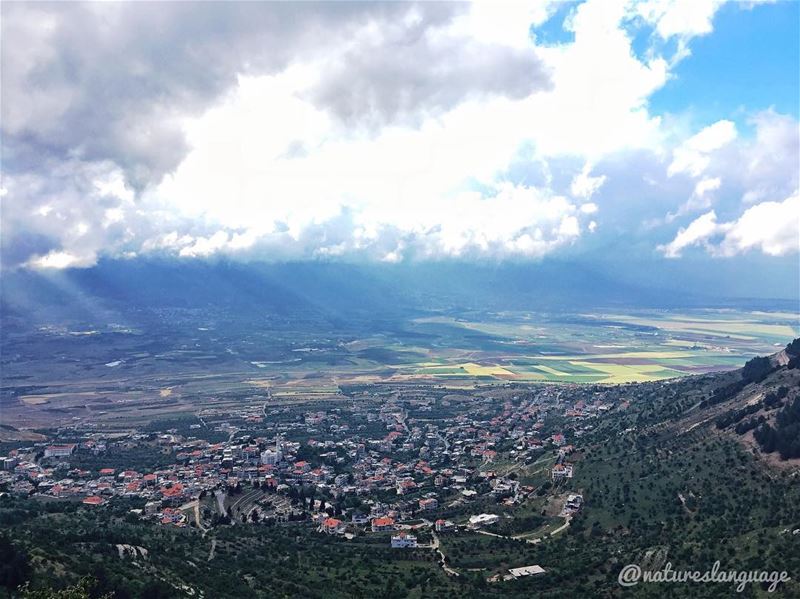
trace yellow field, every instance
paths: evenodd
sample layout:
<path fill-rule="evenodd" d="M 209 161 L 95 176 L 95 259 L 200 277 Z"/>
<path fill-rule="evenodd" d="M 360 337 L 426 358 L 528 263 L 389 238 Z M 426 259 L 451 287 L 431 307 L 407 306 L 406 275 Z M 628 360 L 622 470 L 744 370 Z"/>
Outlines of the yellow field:
<path fill-rule="evenodd" d="M 473 363 L 466 363 L 458 365 L 469 374 L 473 376 L 507 376 L 511 377 L 515 376 L 514 373 L 498 365 L 492 365 L 486 366 Z"/>
<path fill-rule="evenodd" d="M 570 364 L 581 367 L 598 371 L 610 375 L 599 382 L 607 383 L 641 382 L 658 380 L 664 377 L 652 374 L 664 370 L 662 366 L 658 365 L 626 365 L 588 362 L 584 361 L 570 361 Z"/>
<path fill-rule="evenodd" d="M 535 368 L 549 374 L 559 377 L 565 377 L 569 376 L 568 374 L 545 365 L 536 365 Z"/>

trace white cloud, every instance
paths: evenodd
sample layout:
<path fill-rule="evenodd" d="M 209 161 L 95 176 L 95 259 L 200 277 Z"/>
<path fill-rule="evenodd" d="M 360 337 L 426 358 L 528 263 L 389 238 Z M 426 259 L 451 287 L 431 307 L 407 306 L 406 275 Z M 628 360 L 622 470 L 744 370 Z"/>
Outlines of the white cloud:
<path fill-rule="evenodd" d="M 796 194 L 782 202 L 764 202 L 748 208 L 739 218 L 728 227 L 724 238 L 716 250 L 720 255 L 731 256 L 755 249 L 773 257 L 798 252 L 800 248 L 800 195 Z"/>
<path fill-rule="evenodd" d="M 720 188 L 722 181 L 719 177 L 712 178 L 706 177 L 697 182 L 691 196 L 685 203 L 680 206 L 676 212 L 668 214 L 664 221 L 668 223 L 672 222 L 677 218 L 690 212 L 707 209 L 712 205 L 714 193 Z"/>
<path fill-rule="evenodd" d="M 223 254 L 272 258 L 367 258 L 388 261 L 449 256 L 541 257 L 596 231 L 610 204 L 623 208 L 645 200 L 629 195 L 624 183 L 640 176 L 638 172 L 611 173 L 608 165 L 627 153 L 646 153 L 652 181 L 684 172 L 671 183 L 688 187 L 667 208 L 653 200 L 658 216 L 684 203 L 667 221 L 694 210 L 707 210 L 731 186 L 751 203 L 782 196 L 797 187 L 785 173 L 795 170 L 796 120 L 768 111 L 755 116 L 756 141 L 739 139 L 732 121 L 717 121 L 682 143 L 682 127 L 651 114 L 648 99 L 670 79 L 675 60 L 654 44 L 644 53 L 633 52 L 631 37 L 644 22 L 662 39 L 677 38 L 681 44 L 710 31 L 719 2 L 614 2 L 591 0 L 573 6 L 565 23 L 575 41 L 536 47 L 529 26 L 545 23 L 559 3 L 482 2 L 474 5 L 371 3 L 367 6 L 287 4 L 203 5 L 202 10 L 175 3 L 162 12 L 154 29 L 152 12 L 130 5 L 4 7 L 4 29 L 23 50 L 3 55 L 3 145 L 14 149 L 15 171 L 6 175 L 2 229 L 3 257 L 11 263 L 52 268 L 88 265 L 101 256 L 158 253 L 188 257 Z M 687 227 L 663 250 L 671 257 L 724 231 L 711 211 Z M 737 247 L 754 238 L 740 233 Z M 756 241 L 750 247 L 774 248 Z"/>
<path fill-rule="evenodd" d="M 713 255 L 729 257 L 753 250 L 759 250 L 766 255 L 779 256 L 800 251 L 800 195 L 796 194 L 781 202 L 766 202 L 750 207 L 735 221 L 719 223 L 713 210 L 700 216 L 687 227 L 680 230 L 671 243 L 659 247 L 666 257 L 673 258 L 679 257 L 684 249 L 691 246 L 700 245 Z"/>
<path fill-rule="evenodd" d="M 714 178 L 705 178 L 697 182 L 694 191 L 694 196 L 701 198 L 706 197 L 709 193 L 718 190 L 721 184 L 721 180 L 718 176 Z"/>
<path fill-rule="evenodd" d="M 606 181 L 606 175 L 595 176 L 591 176 L 592 165 L 587 163 L 579 174 L 573 178 L 570 189 L 573 196 L 584 198 L 589 198 L 597 192 Z"/>
<path fill-rule="evenodd" d="M 666 257 L 671 258 L 675 258 L 680 257 L 684 249 L 691 246 L 707 242 L 711 237 L 720 232 L 720 226 L 717 222 L 717 217 L 713 209 L 699 217 L 691 223 L 688 227 L 680 229 L 673 241 L 668 244 L 659 246 L 658 249 L 663 252 Z"/>
<path fill-rule="evenodd" d="M 29 267 L 37 269 L 63 269 L 67 268 L 91 266 L 96 261 L 96 256 L 92 254 L 82 256 L 78 256 L 62 251 L 52 251 L 44 255 L 32 257 L 27 264 Z"/>
<path fill-rule="evenodd" d="M 661 37 L 667 39 L 674 37 L 686 38 L 710 33 L 713 29 L 712 20 L 717 10 L 724 4 L 726 0 L 648 0 L 637 5 L 634 10 L 648 22 L 653 24 Z"/>
<path fill-rule="evenodd" d="M 710 155 L 735 139 L 737 135 L 735 124 L 728 120 L 721 120 L 705 128 L 695 135 L 687 140 L 673 151 L 673 160 L 668 169 L 669 176 L 680 173 L 687 173 L 695 177 L 700 176 L 708 166 L 711 160 Z"/>

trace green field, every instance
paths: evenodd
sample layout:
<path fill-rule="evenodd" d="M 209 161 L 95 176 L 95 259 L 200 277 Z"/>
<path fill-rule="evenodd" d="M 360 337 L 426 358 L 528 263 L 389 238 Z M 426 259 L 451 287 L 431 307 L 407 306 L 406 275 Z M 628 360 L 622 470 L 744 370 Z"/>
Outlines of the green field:
<path fill-rule="evenodd" d="M 557 315 L 518 313 L 482 315 L 473 319 L 442 316 L 419 318 L 412 322 L 413 331 L 448 338 L 447 350 L 428 349 L 425 361 L 393 364 L 397 378 L 469 378 L 576 383 L 617 383 L 649 381 L 733 368 L 749 357 L 776 351 L 800 333 L 800 316 L 783 312 L 748 312 L 729 310 L 699 310 L 692 312 L 643 312 L 631 315 L 603 314 Z"/>

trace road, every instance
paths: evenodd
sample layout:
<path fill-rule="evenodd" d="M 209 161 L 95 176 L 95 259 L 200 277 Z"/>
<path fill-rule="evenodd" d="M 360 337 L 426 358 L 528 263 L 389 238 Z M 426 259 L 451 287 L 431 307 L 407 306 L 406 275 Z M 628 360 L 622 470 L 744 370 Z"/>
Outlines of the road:
<path fill-rule="evenodd" d="M 524 532 L 523 534 L 510 536 L 498 534 L 483 530 L 476 530 L 477 533 L 500 538 L 519 540 L 524 540 L 529 543 L 533 544 L 537 544 L 542 541 L 542 537 L 539 537 L 531 539 L 526 538 Z M 564 516 L 565 522 L 564 524 L 549 533 L 551 537 L 561 532 L 569 527 L 573 516 L 569 515 L 568 516 Z"/>
<path fill-rule="evenodd" d="M 267 418 L 267 407 L 268 403 L 273 400 L 272 399 L 271 390 L 267 387 L 266 392 L 267 401 L 263 404 L 262 409 L 265 421 Z"/>
<path fill-rule="evenodd" d="M 204 528 L 201 522 L 200 513 L 199 503 L 200 503 L 198 499 L 196 499 L 180 506 L 179 511 L 191 511 L 198 529 L 202 531 L 204 536 L 209 529 Z"/>
<path fill-rule="evenodd" d="M 439 554 L 440 560 L 440 564 L 442 568 L 448 575 L 455 576 L 460 576 L 460 573 L 446 564 L 446 559 L 444 554 L 440 548 L 440 542 L 438 536 L 434 533 L 432 533 L 433 541 L 431 548 Z"/>

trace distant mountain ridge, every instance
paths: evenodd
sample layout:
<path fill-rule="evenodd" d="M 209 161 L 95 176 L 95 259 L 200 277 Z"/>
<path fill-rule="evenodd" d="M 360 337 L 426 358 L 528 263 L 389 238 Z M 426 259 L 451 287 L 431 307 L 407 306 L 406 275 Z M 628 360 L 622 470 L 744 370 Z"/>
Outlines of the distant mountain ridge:
<path fill-rule="evenodd" d="M 639 307 L 666 308 L 746 306 L 761 309 L 798 309 L 794 300 L 736 300 L 632 284 L 609 273 L 566 262 L 487 264 L 471 264 L 450 262 L 403 265 L 359 265 L 339 263 L 309 262 L 270 264 L 263 263 L 140 261 L 106 261 L 93 268 L 51 272 L 18 271 L 4 272 L 0 292 L 2 315 L 37 320 L 59 318 L 99 320 L 106 313 L 113 322 L 121 312 L 168 308 L 201 309 L 216 306 L 235 308 L 244 315 L 249 310 L 267 311 L 288 317 L 312 313 L 334 318 L 385 317 L 447 309 L 503 311 L 508 310 L 548 310 Z"/>

